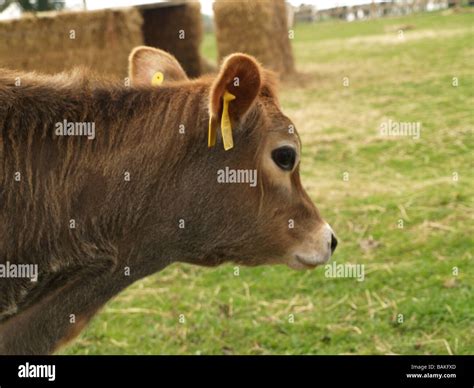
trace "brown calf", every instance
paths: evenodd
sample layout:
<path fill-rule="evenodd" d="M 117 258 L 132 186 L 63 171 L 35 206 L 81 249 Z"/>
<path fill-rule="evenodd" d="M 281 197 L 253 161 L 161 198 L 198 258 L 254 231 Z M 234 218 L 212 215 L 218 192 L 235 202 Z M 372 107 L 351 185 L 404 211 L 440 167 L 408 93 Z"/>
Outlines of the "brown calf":
<path fill-rule="evenodd" d="M 229 261 L 245 265 L 284 263 L 295 268 L 311 268 L 327 261 L 336 245 L 334 236 L 301 186 L 299 175 L 300 141 L 292 123 L 280 110 L 272 75 L 246 54 L 235 54 L 225 59 L 217 77 L 189 80 L 175 59 L 162 51 L 140 46 L 130 56 L 131 88 L 93 79 L 88 72 L 79 71 L 53 76 L 0 71 L 0 354 L 49 354 L 79 333 L 91 318 L 108 300 L 135 281 L 158 271 L 174 262 L 213 266 Z M 32 275 L 37 268 L 37 280 Z"/>

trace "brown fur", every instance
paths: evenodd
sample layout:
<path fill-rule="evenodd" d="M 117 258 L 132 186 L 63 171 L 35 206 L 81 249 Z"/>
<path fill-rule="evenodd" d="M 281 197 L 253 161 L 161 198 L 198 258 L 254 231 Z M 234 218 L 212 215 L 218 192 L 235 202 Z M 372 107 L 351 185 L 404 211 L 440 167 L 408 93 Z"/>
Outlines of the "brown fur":
<path fill-rule="evenodd" d="M 53 76 L 0 71 L 0 262 L 39 264 L 39 279 L 35 284 L 27 279 L 0 279 L 0 354 L 29 354 L 50 353 L 66 340 L 77 334 L 93 314 L 111 298 L 130 284 L 177 261 L 212 266 L 228 261 L 249 265 L 284 262 L 289 249 L 305 239 L 310 230 L 322 222 L 316 209 L 302 188 L 297 168 L 280 176 L 263 162 L 272 144 L 283 139 L 299 144 L 298 136 L 287 131 L 291 121 L 280 112 L 272 78 L 250 57 L 243 56 L 236 63 L 233 56 L 225 62 L 220 76 L 174 82 L 157 88 L 146 86 L 125 87 L 96 79 L 87 71 L 81 70 Z M 219 111 L 219 99 L 214 99 L 235 75 L 241 76 L 241 90 L 230 90 L 237 94 L 237 104 L 231 105 L 234 123 L 234 148 L 225 152 L 222 147 L 207 148 L 208 106 Z M 54 124 L 65 119 L 72 121 L 95 121 L 96 139 L 54 136 Z M 215 171 L 226 166 L 232 169 L 258 169 L 258 187 L 254 188 L 244 184 L 217 184 Z M 74 314 L 81 323 L 71 328 L 69 314 Z M 288 229 L 288 218 L 295 219 L 295 229 Z M 21 172 L 21 182 L 13 180 L 16 171 Z M 76 229 L 69 229 L 70 219 L 77 221 Z M 14 86 L 15 77 L 21 77 L 21 86 Z M 185 221 L 185 229 L 177 227 L 180 219 Z M 124 172 L 130 172 L 130 182 L 124 180 Z M 185 127 L 185 135 L 178 132 L 181 124 Z M 126 267 L 130 267 L 130 276 L 123 275 Z"/>

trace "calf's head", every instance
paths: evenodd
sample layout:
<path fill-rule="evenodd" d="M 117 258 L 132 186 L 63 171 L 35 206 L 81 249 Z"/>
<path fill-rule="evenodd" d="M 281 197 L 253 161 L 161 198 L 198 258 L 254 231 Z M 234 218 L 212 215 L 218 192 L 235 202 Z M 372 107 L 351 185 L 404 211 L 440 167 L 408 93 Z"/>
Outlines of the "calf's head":
<path fill-rule="evenodd" d="M 186 122 L 186 142 L 176 142 L 176 154 L 181 154 L 174 176 L 172 200 L 168 206 L 175 206 L 174 214 L 167 213 L 167 217 L 173 217 L 177 228 L 181 220 L 181 227 L 166 237 L 176 245 L 169 249 L 177 260 L 203 265 L 214 265 L 227 261 L 248 265 L 283 263 L 295 269 L 312 268 L 327 261 L 336 247 L 337 241 L 330 226 L 323 219 L 301 184 L 299 170 L 301 155 L 301 143 L 294 124 L 282 112 L 276 95 L 274 77 L 252 57 L 244 54 L 234 54 L 224 59 L 218 75 L 189 81 L 180 65 L 172 56 L 157 49 L 141 47 L 134 50 L 130 57 L 130 76 L 134 86 L 172 88 L 178 96 L 183 90 L 188 95 L 195 93 L 201 95 L 196 106 L 177 106 L 178 121 Z M 193 128 L 189 128 L 189 115 L 194 119 Z"/>

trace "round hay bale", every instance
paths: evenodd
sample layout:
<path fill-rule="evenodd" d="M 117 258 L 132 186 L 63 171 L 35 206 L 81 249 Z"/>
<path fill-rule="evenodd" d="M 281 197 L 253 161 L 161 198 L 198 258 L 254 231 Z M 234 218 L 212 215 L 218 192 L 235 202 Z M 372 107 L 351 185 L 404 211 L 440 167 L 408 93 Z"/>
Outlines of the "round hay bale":
<path fill-rule="evenodd" d="M 243 52 L 254 56 L 267 67 L 285 76 L 291 74 L 295 71 L 293 55 L 289 37 L 287 11 L 284 0 L 265 0 L 253 1 L 217 0 L 214 4 L 214 17 L 219 60 L 228 55 L 235 52 Z"/>
<path fill-rule="evenodd" d="M 86 12 L 47 12 L 36 15 L 28 14 L 17 20 L 0 22 L 0 67 L 26 71 L 36 71 L 48 73 L 54 73 L 66 70 L 76 66 L 87 66 L 100 73 L 122 78 L 127 76 L 128 55 L 134 47 L 143 44 L 141 28 L 142 20 L 140 13 L 134 8 L 115 10 L 105 10 Z"/>

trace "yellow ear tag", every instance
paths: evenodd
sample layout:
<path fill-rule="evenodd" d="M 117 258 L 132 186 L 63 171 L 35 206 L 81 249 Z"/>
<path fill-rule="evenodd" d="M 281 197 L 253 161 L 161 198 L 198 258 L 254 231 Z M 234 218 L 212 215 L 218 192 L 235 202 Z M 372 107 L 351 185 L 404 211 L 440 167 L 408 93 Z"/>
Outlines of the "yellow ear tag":
<path fill-rule="evenodd" d="M 217 136 L 217 129 L 218 123 L 216 117 L 211 114 L 209 121 L 208 138 L 208 148 L 212 147 L 215 145 Z"/>
<path fill-rule="evenodd" d="M 151 81 L 151 85 L 154 86 L 158 86 L 162 84 L 164 80 L 164 76 L 162 72 L 155 72 L 153 76 Z"/>
<path fill-rule="evenodd" d="M 223 109 L 221 121 L 221 129 L 225 151 L 230 149 L 233 148 L 233 143 L 232 130 L 231 123 L 229 115 L 229 103 L 237 97 L 227 91 L 223 95 Z"/>

